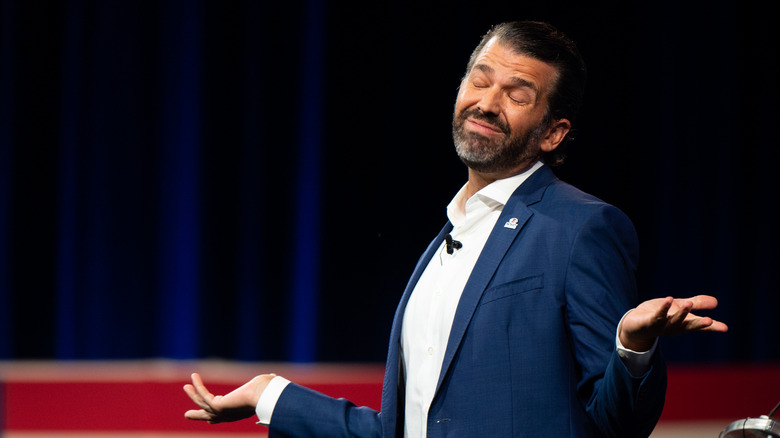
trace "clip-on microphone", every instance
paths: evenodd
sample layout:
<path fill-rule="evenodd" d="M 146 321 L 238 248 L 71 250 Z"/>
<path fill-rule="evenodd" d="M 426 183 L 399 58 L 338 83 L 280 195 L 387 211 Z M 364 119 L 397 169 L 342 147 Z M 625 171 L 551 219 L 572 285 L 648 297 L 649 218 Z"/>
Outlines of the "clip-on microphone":
<path fill-rule="evenodd" d="M 446 252 L 449 254 L 453 254 L 454 250 L 462 248 L 462 244 L 460 241 L 454 240 L 450 234 L 449 233 L 445 236 L 445 240 Z"/>

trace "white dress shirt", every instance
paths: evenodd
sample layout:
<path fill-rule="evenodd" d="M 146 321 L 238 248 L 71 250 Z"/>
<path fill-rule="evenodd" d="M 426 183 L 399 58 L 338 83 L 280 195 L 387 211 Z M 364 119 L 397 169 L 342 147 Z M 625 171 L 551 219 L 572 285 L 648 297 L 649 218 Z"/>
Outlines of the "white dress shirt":
<path fill-rule="evenodd" d="M 463 186 L 447 208 L 447 215 L 453 226 L 451 237 L 463 244 L 451 254 L 446 253 L 444 242 L 430 261 L 413 290 L 405 311 L 402 325 L 401 348 L 406 380 L 405 421 L 405 437 L 426 437 L 428 411 L 435 392 L 454 316 L 460 297 L 480 254 L 506 203 L 512 194 L 543 163 L 537 162 L 534 166 L 519 175 L 496 181 L 483 188 L 470 198 L 466 200 L 467 184 Z"/>

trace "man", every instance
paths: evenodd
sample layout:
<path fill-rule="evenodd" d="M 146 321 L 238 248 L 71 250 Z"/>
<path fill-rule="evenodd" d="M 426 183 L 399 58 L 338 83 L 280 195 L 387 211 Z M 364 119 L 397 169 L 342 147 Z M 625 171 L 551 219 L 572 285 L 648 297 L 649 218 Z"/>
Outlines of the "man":
<path fill-rule="evenodd" d="M 201 409 L 186 412 L 186 418 L 218 422 L 247 418 L 256 412 L 262 423 L 269 424 L 270 436 L 353 437 L 527 437 L 540 435 L 562 437 L 648 437 L 662 412 L 667 373 L 656 347 L 657 337 L 699 330 L 726 331 L 726 325 L 690 312 L 717 306 L 714 297 L 702 296 L 680 300 L 669 298 L 652 300 L 635 307 L 637 242 L 633 226 L 621 211 L 558 180 L 548 166 L 561 162 L 561 150 L 580 102 L 585 78 L 585 67 L 573 43 L 548 24 L 517 21 L 493 27 L 473 52 L 457 97 L 453 119 L 453 136 L 457 153 L 468 168 L 468 181 L 448 206 L 449 221 L 421 258 L 404 293 L 393 323 L 380 412 L 324 396 L 273 375 L 261 375 L 224 397 L 210 395 L 197 373 L 184 390 Z"/>

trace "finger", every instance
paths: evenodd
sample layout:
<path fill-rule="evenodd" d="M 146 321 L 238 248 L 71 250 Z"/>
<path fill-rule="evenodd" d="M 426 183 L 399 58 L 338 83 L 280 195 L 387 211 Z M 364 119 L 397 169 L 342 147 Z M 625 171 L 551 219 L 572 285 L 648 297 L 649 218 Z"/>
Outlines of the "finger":
<path fill-rule="evenodd" d="M 185 392 L 194 402 L 196 398 L 199 398 L 194 388 L 191 384 L 185 384 L 183 388 Z"/>
<path fill-rule="evenodd" d="M 199 375 L 193 374 L 192 378 L 193 380 L 193 384 L 188 384 L 183 387 L 185 391 L 192 401 L 205 411 L 212 413 L 215 411 L 213 404 L 214 395 L 209 392 L 205 387 L 202 382 Z"/>
<path fill-rule="evenodd" d="M 697 327 L 694 329 L 701 331 L 719 332 L 723 333 L 728 331 L 728 327 L 726 324 L 708 317 L 700 318 L 700 321 L 697 322 Z"/>
<path fill-rule="evenodd" d="M 685 321 L 683 329 L 686 331 L 704 331 L 708 329 L 713 323 L 712 318 L 706 317 L 702 317 L 692 314 Z"/>
<path fill-rule="evenodd" d="M 212 419 L 212 415 L 203 410 L 188 410 L 185 414 L 185 418 L 190 420 L 201 421 L 209 421 Z"/>
<path fill-rule="evenodd" d="M 200 405 L 204 402 L 202 398 L 197 392 L 195 388 L 190 384 L 186 384 L 183 389 L 190 399 L 197 404 Z"/>
<path fill-rule="evenodd" d="M 201 378 L 198 373 L 193 373 L 191 377 L 193 382 L 192 386 L 193 386 L 196 392 L 203 400 L 208 401 L 212 400 L 215 396 L 209 392 L 203 383 Z"/>
<path fill-rule="evenodd" d="M 659 314 L 665 308 L 667 310 L 657 317 L 658 321 L 666 328 L 680 325 L 684 320 L 688 313 L 687 308 L 690 308 L 690 304 L 686 304 L 686 301 L 682 299 L 675 299 L 671 297 L 667 297 L 659 310 Z"/>
<path fill-rule="evenodd" d="M 693 310 L 711 310 L 716 308 L 718 304 L 718 301 L 715 297 L 707 295 L 698 295 L 687 299 L 693 303 Z"/>
<path fill-rule="evenodd" d="M 670 296 L 666 297 L 657 310 L 655 316 L 655 320 L 659 321 L 668 319 L 670 309 L 674 303 L 674 298 Z"/>
<path fill-rule="evenodd" d="M 187 392 L 187 394 L 194 403 L 203 410 L 209 412 L 214 412 L 215 410 L 211 404 L 208 400 L 204 400 L 193 388 L 190 392 Z"/>
<path fill-rule="evenodd" d="M 692 301 L 685 299 L 678 299 L 674 301 L 677 309 L 672 311 L 669 315 L 668 320 L 668 324 L 673 325 L 677 325 L 684 324 L 690 313 L 694 305 Z"/>
<path fill-rule="evenodd" d="M 713 324 L 707 330 L 712 331 L 724 333 L 728 331 L 728 327 L 725 323 L 715 320 L 713 320 Z"/>

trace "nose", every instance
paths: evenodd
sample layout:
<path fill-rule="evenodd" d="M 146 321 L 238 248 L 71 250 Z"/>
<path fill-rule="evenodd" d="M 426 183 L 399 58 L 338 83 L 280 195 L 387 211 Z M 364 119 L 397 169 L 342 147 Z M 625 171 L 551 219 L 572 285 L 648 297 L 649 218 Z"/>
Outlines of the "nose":
<path fill-rule="evenodd" d="M 497 115 L 500 111 L 500 91 L 495 87 L 491 87 L 485 90 L 477 104 L 477 108 L 484 113 Z"/>

